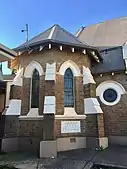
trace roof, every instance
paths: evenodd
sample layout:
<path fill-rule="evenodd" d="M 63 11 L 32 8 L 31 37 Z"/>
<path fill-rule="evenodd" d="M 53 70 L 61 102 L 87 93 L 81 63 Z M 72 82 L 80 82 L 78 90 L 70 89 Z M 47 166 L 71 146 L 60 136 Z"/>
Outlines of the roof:
<path fill-rule="evenodd" d="M 95 47 L 88 45 L 81 41 L 74 35 L 69 32 L 57 24 L 54 25 L 48 29 L 38 35 L 34 37 L 28 41 L 29 47 L 32 47 L 37 45 L 41 45 L 45 43 L 55 43 L 63 45 L 67 45 L 75 47 L 86 48 L 90 49 L 95 50 L 98 52 L 98 49 Z M 27 43 L 26 42 L 16 48 L 14 49 L 16 50 L 20 50 L 24 49 L 28 47 Z"/>
<path fill-rule="evenodd" d="M 10 49 L 7 47 L 0 43 L 0 62 L 10 60 L 15 58 L 13 57 L 17 55 L 17 54 L 14 50 Z"/>
<path fill-rule="evenodd" d="M 63 28 L 56 24 L 54 25 L 48 29 L 38 35 L 34 37 L 28 41 L 29 47 L 36 45 L 41 44 L 48 42 L 52 42 L 62 44 L 71 45 L 81 47 L 85 47 L 85 44 L 80 41 L 79 39 L 69 32 L 67 31 Z M 17 49 L 22 49 L 26 47 L 27 47 L 27 43 L 23 43 L 23 44 L 16 48 Z"/>
<path fill-rule="evenodd" d="M 120 18 L 114 19 L 99 23 L 90 26 L 82 27 L 80 28 L 75 35 L 80 39 L 78 40 L 84 41 L 86 44 L 94 46 L 99 46 L 99 47 L 103 46 L 107 47 L 107 48 L 111 46 L 113 47 L 118 46 L 122 46 L 127 40 L 127 17 L 122 17 Z"/>
<path fill-rule="evenodd" d="M 92 67 L 92 72 L 93 74 L 97 74 L 111 72 L 121 71 L 125 71 L 125 63 L 123 59 L 123 52 L 122 47 L 114 47 L 116 48 L 111 48 L 106 51 L 101 51 L 101 55 L 103 60 L 104 61 L 99 63 L 101 64 L 94 64 Z"/>

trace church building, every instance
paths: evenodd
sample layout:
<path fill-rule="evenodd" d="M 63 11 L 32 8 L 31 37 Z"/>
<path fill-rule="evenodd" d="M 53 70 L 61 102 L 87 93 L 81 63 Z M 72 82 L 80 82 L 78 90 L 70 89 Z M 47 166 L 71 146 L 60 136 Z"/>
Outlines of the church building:
<path fill-rule="evenodd" d="M 17 71 L 10 88 L 10 98 L 7 109 L 3 112 L 2 117 L 4 121 L 3 135 L 1 139 L 1 150 L 6 152 L 11 151 L 34 151 L 41 157 L 57 157 L 57 152 L 83 148 L 107 148 L 109 144 L 116 144 L 127 145 L 127 117 L 126 113 L 127 107 L 126 100 L 127 102 L 127 75 L 127 48 L 126 44 L 127 36 L 126 31 L 120 29 L 120 25 L 127 27 L 127 17 L 108 21 L 79 29 L 75 35 L 72 34 L 63 28 L 56 24 L 13 50 L 18 54 L 8 63 L 9 68 Z M 114 32 L 113 26 L 116 28 Z"/>

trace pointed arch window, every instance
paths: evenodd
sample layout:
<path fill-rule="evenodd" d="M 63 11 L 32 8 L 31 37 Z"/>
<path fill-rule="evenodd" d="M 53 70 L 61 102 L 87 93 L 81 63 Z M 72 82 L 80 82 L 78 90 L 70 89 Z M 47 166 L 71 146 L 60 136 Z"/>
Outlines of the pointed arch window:
<path fill-rule="evenodd" d="M 70 68 L 69 68 L 65 71 L 64 78 L 64 106 L 67 107 L 74 107 L 74 83 L 73 74 Z"/>
<path fill-rule="evenodd" d="M 37 69 L 36 68 L 33 72 L 32 79 L 32 81 L 31 86 L 32 84 L 31 88 L 32 92 L 31 90 L 31 108 L 38 108 L 39 106 L 39 86 L 40 78 L 39 73 Z"/>

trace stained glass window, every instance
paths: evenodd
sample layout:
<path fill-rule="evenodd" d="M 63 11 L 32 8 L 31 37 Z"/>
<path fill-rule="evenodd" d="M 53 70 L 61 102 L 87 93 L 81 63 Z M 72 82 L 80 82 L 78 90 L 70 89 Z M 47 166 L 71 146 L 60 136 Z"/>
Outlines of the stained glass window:
<path fill-rule="evenodd" d="M 73 74 L 70 68 L 68 68 L 65 73 L 64 78 L 64 106 L 67 107 L 74 107 L 74 90 L 73 92 L 74 88 L 73 75 Z"/>

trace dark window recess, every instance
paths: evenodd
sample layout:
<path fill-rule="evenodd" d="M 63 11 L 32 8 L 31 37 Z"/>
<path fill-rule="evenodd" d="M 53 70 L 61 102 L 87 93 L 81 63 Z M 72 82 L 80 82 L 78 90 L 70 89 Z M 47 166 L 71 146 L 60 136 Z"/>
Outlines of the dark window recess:
<path fill-rule="evenodd" d="M 14 93 L 14 85 L 11 85 L 10 90 L 10 99 L 13 99 L 14 95 L 13 97 Z"/>
<path fill-rule="evenodd" d="M 70 143 L 76 143 L 76 138 L 70 138 Z"/>
<path fill-rule="evenodd" d="M 35 69 L 32 76 L 32 86 L 31 101 L 31 108 L 38 108 L 39 106 L 39 83 L 40 81 L 39 72 Z"/>
<path fill-rule="evenodd" d="M 73 80 L 73 74 L 70 68 L 68 68 L 65 73 L 64 78 L 64 106 L 67 107 L 74 107 L 74 92 L 73 91 L 74 87 Z"/>
<path fill-rule="evenodd" d="M 103 94 L 103 98 L 108 102 L 114 102 L 117 98 L 117 92 L 113 89 L 109 89 L 105 90 L 105 92 Z"/>

